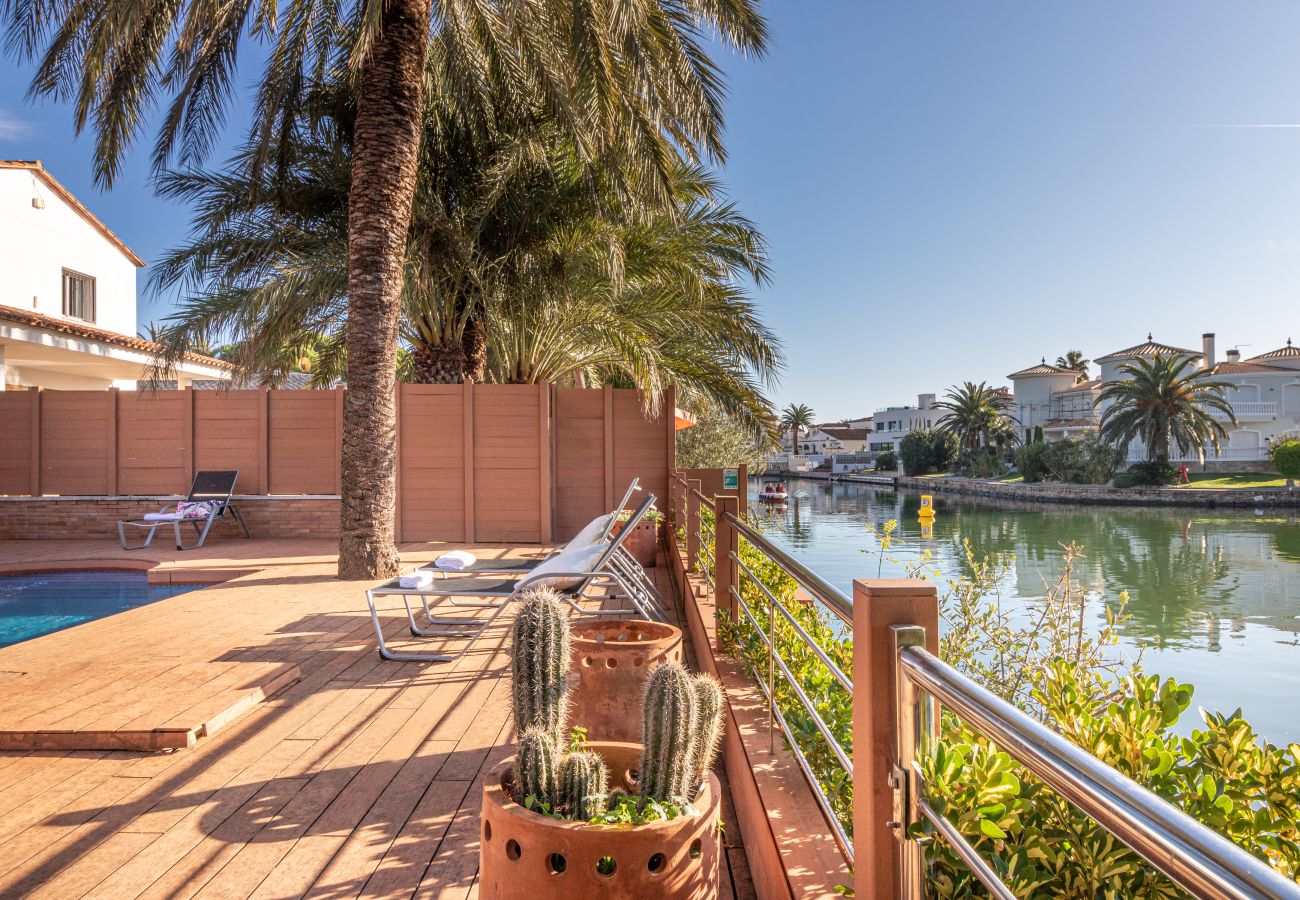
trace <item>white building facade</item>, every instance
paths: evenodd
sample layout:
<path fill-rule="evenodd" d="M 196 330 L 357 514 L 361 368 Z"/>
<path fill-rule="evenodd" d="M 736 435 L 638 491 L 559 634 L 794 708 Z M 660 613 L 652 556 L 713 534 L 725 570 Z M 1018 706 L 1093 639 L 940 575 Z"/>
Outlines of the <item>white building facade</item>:
<path fill-rule="evenodd" d="M 943 414 L 943 410 L 935 408 L 936 394 L 919 394 L 917 406 L 889 407 L 877 410 L 872 417 L 872 429 L 867 448 L 869 452 L 898 452 L 902 438 L 912 431 L 933 429 Z"/>
<path fill-rule="evenodd" d="M 1228 433 L 1217 454 L 1207 447 L 1206 459 L 1222 468 L 1238 464 L 1259 465 L 1269 460 L 1268 439 L 1300 430 L 1300 349 L 1289 340 L 1280 348 L 1242 361 L 1237 350 L 1230 350 L 1222 362 L 1217 359 L 1214 333 L 1204 333 L 1200 351 L 1155 342 L 1150 334 L 1145 342 L 1097 358 L 1100 374 L 1096 380 L 1077 381 L 1081 373 L 1043 363 L 1011 374 L 1015 399 L 1013 408 L 1023 437 L 1030 437 L 1039 426 L 1049 442 L 1097 430 L 1106 407 L 1099 399 L 1104 385 L 1127 377 L 1121 367 L 1139 358 L 1161 355 L 1179 355 L 1189 357 L 1188 366 L 1196 369 L 1205 377 L 1231 384 L 1226 396 L 1238 421 L 1234 427 L 1224 418 Z M 1145 459 L 1145 449 L 1136 443 L 1129 448 L 1130 461 Z M 1175 449 L 1174 462 L 1196 461 L 1197 454 L 1178 455 Z"/>
<path fill-rule="evenodd" d="M 0 389 L 54 388 L 69 389 L 135 388 L 158 347 L 137 337 L 136 274 L 146 263 L 36 161 L 0 161 L 0 306 Z M 193 380 L 229 379 L 231 365 L 194 354 L 179 365 L 175 380 L 182 386 Z"/>

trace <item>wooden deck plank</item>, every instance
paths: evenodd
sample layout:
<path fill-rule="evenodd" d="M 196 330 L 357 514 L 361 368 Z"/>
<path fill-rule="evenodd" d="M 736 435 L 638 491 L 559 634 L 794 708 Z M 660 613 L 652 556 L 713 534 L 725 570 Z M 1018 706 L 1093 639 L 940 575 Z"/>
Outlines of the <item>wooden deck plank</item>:
<path fill-rule="evenodd" d="M 111 734 L 158 723 L 181 728 L 194 719 L 225 725 L 187 749 L 161 753 L 106 751 L 0 751 L 0 896 L 185 898 L 194 897 L 475 897 L 481 779 L 513 751 L 508 715 L 508 612 L 452 664 L 396 663 L 379 659 L 360 584 L 334 581 L 332 547 L 316 541 L 222 541 L 189 555 L 155 547 L 144 556 L 183 580 L 185 570 L 241 572 L 234 580 L 0 651 L 0 722 L 39 721 L 41 698 L 64 724 Z M 44 556 L 54 568 L 60 559 L 115 560 L 122 554 L 107 542 L 0 542 L 0 565 Z M 293 666 L 295 679 L 230 722 L 221 721 L 223 696 L 280 676 Z M 410 637 L 400 608 L 383 613 L 384 632 L 396 645 L 459 648 L 455 642 Z M 448 545 L 403 545 L 407 565 L 426 562 Z M 538 547 L 474 547 L 479 557 L 536 555 Z M 121 654 L 139 646 L 150 650 L 124 662 Z"/>

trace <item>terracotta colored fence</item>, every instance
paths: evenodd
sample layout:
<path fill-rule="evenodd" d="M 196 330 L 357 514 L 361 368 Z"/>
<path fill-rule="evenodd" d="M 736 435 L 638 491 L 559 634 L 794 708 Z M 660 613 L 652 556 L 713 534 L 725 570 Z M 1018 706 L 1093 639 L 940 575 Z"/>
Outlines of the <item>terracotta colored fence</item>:
<path fill-rule="evenodd" d="M 614 504 L 633 475 L 665 499 L 673 456 L 673 416 L 646 416 L 637 390 L 557 390 L 548 385 L 402 385 L 399 390 L 398 539 L 420 540 L 545 542 L 571 533 Z M 93 497 L 184 494 L 197 469 L 239 469 L 237 493 L 247 495 L 337 495 L 343 391 L 262 390 L 216 391 L 42 391 L 0 392 L 0 495 Z"/>

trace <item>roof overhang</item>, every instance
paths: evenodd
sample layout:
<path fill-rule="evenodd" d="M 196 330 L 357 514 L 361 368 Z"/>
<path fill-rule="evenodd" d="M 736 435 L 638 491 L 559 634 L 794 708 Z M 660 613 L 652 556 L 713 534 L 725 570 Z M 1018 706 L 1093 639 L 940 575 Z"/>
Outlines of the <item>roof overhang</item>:
<path fill-rule="evenodd" d="M 148 265 L 129 246 L 100 220 L 67 189 L 55 179 L 39 160 L 0 160 L 0 169 L 23 170 L 31 172 L 43 185 L 70 207 L 136 266 L 142 268 Z"/>

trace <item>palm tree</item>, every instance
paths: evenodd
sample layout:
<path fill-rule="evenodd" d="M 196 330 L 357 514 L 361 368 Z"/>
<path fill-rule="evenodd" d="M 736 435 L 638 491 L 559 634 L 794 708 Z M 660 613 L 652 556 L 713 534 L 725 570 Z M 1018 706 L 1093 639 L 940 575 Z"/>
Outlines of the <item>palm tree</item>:
<path fill-rule="evenodd" d="M 1002 447 L 1014 441 L 1013 419 L 1008 412 L 1013 400 L 1009 395 L 982 382 L 977 385 L 971 382 L 965 382 L 960 386 L 949 388 L 943 400 L 935 402 L 934 407 L 948 411 L 936 423 L 939 430 L 956 435 L 961 449 L 968 450 L 992 446 Z"/>
<path fill-rule="evenodd" d="M 641 173 L 645 191 L 662 191 L 672 146 L 721 158 L 722 82 L 703 44 L 711 28 L 729 45 L 761 53 L 767 34 L 753 0 L 638 0 L 615 14 L 597 0 L 438 0 L 366 0 L 344 7 L 293 0 L 278 5 L 242 0 L 221 4 L 191 0 L 162 5 L 115 0 L 79 5 L 56 0 L 0 0 L 0 14 L 8 23 L 7 45 L 22 61 L 39 60 L 30 92 L 36 97 L 76 98 L 76 130 L 93 123 L 96 181 L 110 187 L 159 95 L 172 95 L 155 144 L 154 165 L 160 169 L 175 155 L 186 165 L 204 158 L 225 120 L 242 39 L 271 44 L 250 126 L 258 167 L 280 165 L 269 153 L 274 138 L 298 122 L 307 84 L 323 82 L 332 73 L 354 79 L 357 86 L 348 216 L 346 365 L 349 391 L 344 405 L 339 576 L 376 579 L 397 573 L 399 561 L 394 542 L 396 432 L 395 380 L 408 230 L 416 189 L 426 85 L 451 97 L 459 120 L 480 135 L 491 134 L 494 112 L 520 108 L 544 114 L 574 138 L 583 159 Z"/>
<path fill-rule="evenodd" d="M 1167 464 L 1172 446 L 1184 454 L 1194 450 L 1203 463 L 1207 444 L 1217 453 L 1226 430 L 1216 413 L 1236 427 L 1237 421 L 1234 412 L 1224 393 L 1233 386 L 1230 382 L 1207 380 L 1195 364 L 1197 356 L 1184 354 L 1159 354 L 1149 357 L 1139 357 L 1118 367 L 1125 379 L 1107 383 L 1098 395 L 1098 405 L 1106 405 L 1101 422 L 1100 436 L 1126 451 L 1132 441 L 1139 440 L 1145 445 L 1148 462 Z"/>
<path fill-rule="evenodd" d="M 769 433 L 770 406 L 762 393 L 782 365 L 778 340 L 754 313 L 743 282 L 764 283 L 768 278 L 766 244 L 752 223 L 722 198 L 717 180 L 697 165 L 677 164 L 669 208 L 646 210 L 594 192 L 592 181 L 556 146 L 535 166 L 460 163 L 452 173 L 429 157 L 410 231 L 402 336 L 409 349 L 408 381 L 459 381 L 471 355 L 464 350 L 466 293 L 485 319 L 471 330 L 482 343 L 472 380 L 507 382 L 600 383 L 617 371 L 645 392 L 648 405 L 657 407 L 667 386 L 675 386 L 681 401 L 718 407 L 757 437 Z M 328 117 L 317 122 L 315 136 L 295 141 L 285 157 L 291 162 L 287 179 L 255 179 L 242 158 L 221 173 L 185 172 L 164 175 L 163 192 L 200 210 L 192 239 L 166 256 L 153 271 L 153 288 L 179 290 L 191 296 L 168 322 L 171 353 L 212 333 L 235 334 L 241 342 L 241 367 L 251 373 L 282 370 L 285 350 L 298 345 L 297 335 L 339 335 L 345 321 L 345 208 L 347 189 L 347 143 Z M 321 357 L 319 371 L 332 374 L 340 366 Z M 430 250 L 438 243 L 455 245 L 452 254 Z"/>
<path fill-rule="evenodd" d="M 799 435 L 801 430 L 808 430 L 813 427 L 815 414 L 811 408 L 803 404 L 791 404 L 782 411 L 780 423 L 783 430 L 791 433 L 794 454 L 799 456 Z"/>
<path fill-rule="evenodd" d="M 1079 373 L 1079 380 L 1086 378 L 1089 373 L 1089 366 L 1092 361 L 1084 357 L 1082 352 L 1077 350 L 1069 350 L 1066 355 L 1058 357 L 1055 363 L 1057 367 L 1073 370 Z"/>

